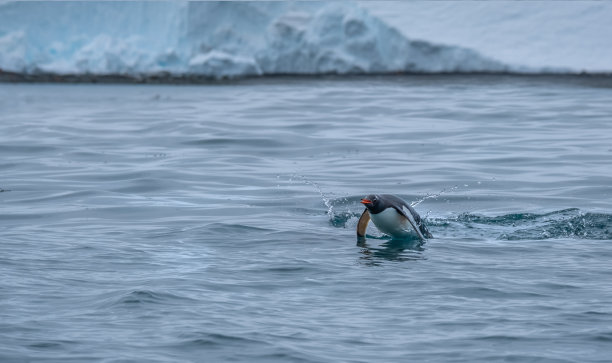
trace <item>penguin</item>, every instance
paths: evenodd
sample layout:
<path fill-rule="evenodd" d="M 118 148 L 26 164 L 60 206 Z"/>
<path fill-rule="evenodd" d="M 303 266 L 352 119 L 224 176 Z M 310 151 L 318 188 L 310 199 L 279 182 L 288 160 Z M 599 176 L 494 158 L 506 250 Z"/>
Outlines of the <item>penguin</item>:
<path fill-rule="evenodd" d="M 386 194 L 371 194 L 362 199 L 361 202 L 366 207 L 359 220 L 357 227 L 357 237 L 364 237 L 370 219 L 380 231 L 392 237 L 402 238 L 415 233 L 422 240 L 433 237 L 418 214 L 411 206 L 401 199 L 395 196 Z"/>

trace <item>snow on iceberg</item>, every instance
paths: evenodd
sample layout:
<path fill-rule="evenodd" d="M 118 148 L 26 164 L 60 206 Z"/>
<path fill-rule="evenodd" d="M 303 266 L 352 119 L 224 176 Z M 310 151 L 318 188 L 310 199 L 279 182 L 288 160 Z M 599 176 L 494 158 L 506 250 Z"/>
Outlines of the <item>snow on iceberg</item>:
<path fill-rule="evenodd" d="M 328 74 L 412 72 L 497 72 L 510 70 L 507 66 L 468 49 L 409 39 L 353 3 L 295 2 L 71 2 L 11 2 L 0 4 L 0 70 L 28 74 L 81 74 L 142 76 L 164 73 L 182 76 L 194 75 L 215 78 L 283 74 Z"/>
<path fill-rule="evenodd" d="M 409 37 L 470 48 L 507 64 L 518 64 L 532 68 L 532 71 L 576 74 L 581 72 L 598 73 L 610 73 L 612 69 L 612 2 L 608 1 L 473 1 L 439 0 L 435 1 L 359 1 L 358 4 Z"/>

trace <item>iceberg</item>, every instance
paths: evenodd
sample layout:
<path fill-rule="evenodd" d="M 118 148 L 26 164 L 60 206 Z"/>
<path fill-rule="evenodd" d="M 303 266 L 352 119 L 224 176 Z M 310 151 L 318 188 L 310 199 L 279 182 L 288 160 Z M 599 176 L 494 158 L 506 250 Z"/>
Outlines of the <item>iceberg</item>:
<path fill-rule="evenodd" d="M 0 70 L 20 74 L 94 75 L 145 76 L 164 74 L 176 76 L 194 76 L 216 78 L 275 75 L 359 74 L 409 72 L 502 72 L 511 70 L 507 65 L 466 48 L 408 38 L 355 3 L 321 2 L 64 2 L 0 2 Z"/>
<path fill-rule="evenodd" d="M 612 2 L 587 0 L 575 1 L 510 1 L 506 0 L 465 2 L 450 0 L 427 1 L 414 0 L 410 1 L 359 1 L 359 5 L 409 37 L 469 48 L 507 64 L 525 66 L 538 73 L 580 73 L 604 73 L 612 71 Z"/>

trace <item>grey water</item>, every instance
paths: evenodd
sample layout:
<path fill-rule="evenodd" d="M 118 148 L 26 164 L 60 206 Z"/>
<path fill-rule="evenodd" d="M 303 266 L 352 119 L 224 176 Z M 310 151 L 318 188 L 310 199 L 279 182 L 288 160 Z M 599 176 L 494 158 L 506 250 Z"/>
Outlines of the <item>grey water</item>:
<path fill-rule="evenodd" d="M 608 362 L 612 360 L 612 80 L 599 77 L 445 76 L 279 78 L 235 81 L 198 85 L 0 84 L 0 362 L 421 362 Z M 358 200 L 369 193 L 391 193 L 406 199 L 423 216 L 434 238 L 425 242 L 389 239 L 370 225 L 367 239 L 358 242 L 354 228 L 363 209 Z"/>

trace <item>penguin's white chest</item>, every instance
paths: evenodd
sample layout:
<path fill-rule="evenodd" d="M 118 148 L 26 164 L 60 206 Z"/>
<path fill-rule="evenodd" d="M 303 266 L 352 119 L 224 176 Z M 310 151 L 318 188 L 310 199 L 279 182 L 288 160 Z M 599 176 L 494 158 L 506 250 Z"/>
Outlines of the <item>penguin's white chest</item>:
<path fill-rule="evenodd" d="M 414 232 L 407 218 L 403 216 L 393 208 L 388 208 L 381 212 L 376 214 L 369 214 L 372 221 L 379 230 L 385 234 L 392 236 L 405 236 Z"/>

